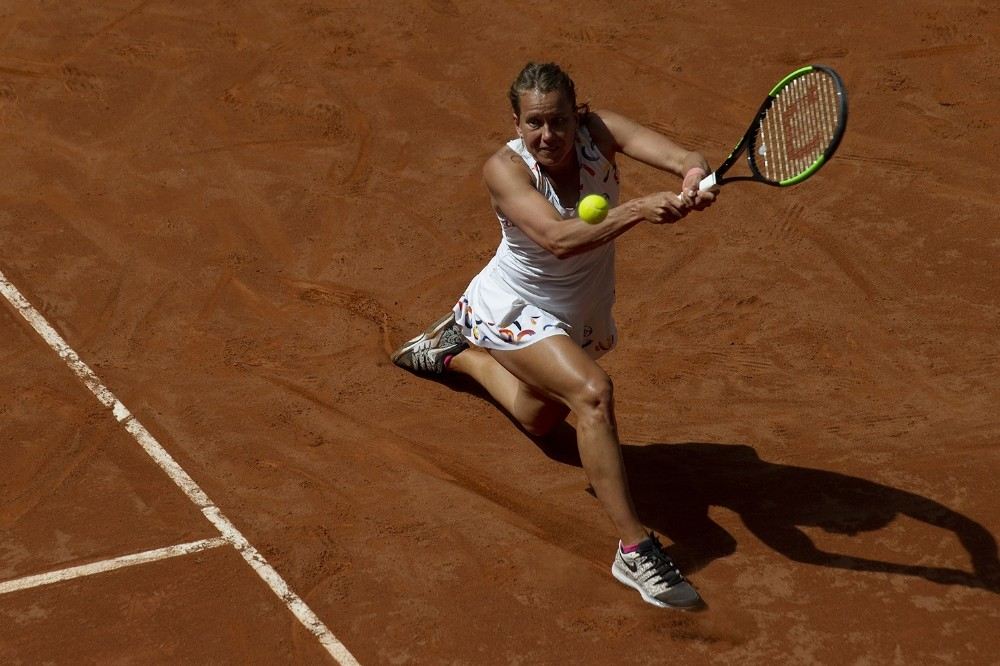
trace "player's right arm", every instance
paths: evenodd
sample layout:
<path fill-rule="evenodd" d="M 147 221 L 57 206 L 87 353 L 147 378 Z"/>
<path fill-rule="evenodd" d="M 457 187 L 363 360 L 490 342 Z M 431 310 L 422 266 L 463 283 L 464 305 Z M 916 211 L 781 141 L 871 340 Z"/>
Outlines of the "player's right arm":
<path fill-rule="evenodd" d="M 686 212 L 677 195 L 667 192 L 657 193 L 629 201 L 610 210 L 605 220 L 598 224 L 590 224 L 578 218 L 564 220 L 546 198 L 535 189 L 532 175 L 523 160 L 507 147 L 503 147 L 486 162 L 483 171 L 484 180 L 491 196 L 492 205 L 537 244 L 561 259 L 582 253 L 608 242 L 644 220 L 653 223 L 673 222 L 683 217 Z"/>

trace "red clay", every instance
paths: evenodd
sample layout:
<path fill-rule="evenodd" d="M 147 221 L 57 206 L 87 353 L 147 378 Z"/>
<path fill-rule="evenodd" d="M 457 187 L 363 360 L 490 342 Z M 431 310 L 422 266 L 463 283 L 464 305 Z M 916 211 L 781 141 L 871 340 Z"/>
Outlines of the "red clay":
<path fill-rule="evenodd" d="M 997 563 L 1000 382 L 997 178 L 988 161 L 1000 148 L 997 117 L 1000 13 L 993 2 L 841 2 L 836 7 L 718 2 L 676 8 L 654 3 L 544 3 L 513 9 L 497 3 L 435 1 L 393 3 L 95 3 L 20 4 L 0 12 L 0 268 L 214 500 L 362 663 L 943 663 L 987 664 L 1000 652 L 1000 567 Z M 387 362 L 391 347 L 444 312 L 495 248 L 500 235 L 479 176 L 482 163 L 513 131 L 504 91 L 527 59 L 556 59 L 573 74 L 583 100 L 624 113 L 721 163 L 769 86 L 794 67 L 816 61 L 837 68 L 850 92 L 850 124 L 838 156 L 813 179 L 791 190 L 728 185 L 713 208 L 671 227 L 638 227 L 619 239 L 619 347 L 604 363 L 615 382 L 625 457 L 642 519 L 661 534 L 710 605 L 704 614 L 680 614 L 647 606 L 608 573 L 616 538 L 573 458 L 572 431 L 547 446 L 533 442 L 467 386 L 417 379 Z M 0 308 L 0 448 L 0 581 L 212 536 L 212 528 L 6 302 Z M 322 662 L 325 653 L 232 550 L 223 549 L 0 597 L 0 661 L 7 662 Z M 624 196 L 677 187 L 678 182 L 623 161 Z"/>

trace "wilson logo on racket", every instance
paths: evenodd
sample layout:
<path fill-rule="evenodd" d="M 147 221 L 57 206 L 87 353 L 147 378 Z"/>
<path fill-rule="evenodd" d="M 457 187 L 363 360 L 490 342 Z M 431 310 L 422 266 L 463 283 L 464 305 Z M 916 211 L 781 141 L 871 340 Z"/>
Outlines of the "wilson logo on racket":
<path fill-rule="evenodd" d="M 833 156 L 846 128 L 847 114 L 847 95 L 841 78 L 832 68 L 812 64 L 791 72 L 774 86 L 758 110 L 751 125 L 722 165 L 700 182 L 699 189 L 707 189 L 734 181 L 749 180 L 782 187 L 800 183 L 814 174 Z M 724 176 L 745 150 L 751 175 Z"/>
<path fill-rule="evenodd" d="M 808 114 L 821 102 L 817 86 L 813 83 L 802 96 L 789 102 L 782 116 L 782 128 L 785 136 L 789 138 L 788 159 L 793 161 L 803 159 L 814 154 L 825 137 L 822 126 L 812 121 Z"/>

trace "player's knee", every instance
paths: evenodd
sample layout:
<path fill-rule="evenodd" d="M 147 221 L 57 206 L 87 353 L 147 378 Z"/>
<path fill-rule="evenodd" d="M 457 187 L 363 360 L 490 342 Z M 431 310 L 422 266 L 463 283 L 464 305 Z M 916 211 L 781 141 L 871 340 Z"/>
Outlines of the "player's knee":
<path fill-rule="evenodd" d="M 613 421 L 613 385 L 610 378 L 602 371 L 589 377 L 578 387 L 575 411 L 579 417 Z"/>

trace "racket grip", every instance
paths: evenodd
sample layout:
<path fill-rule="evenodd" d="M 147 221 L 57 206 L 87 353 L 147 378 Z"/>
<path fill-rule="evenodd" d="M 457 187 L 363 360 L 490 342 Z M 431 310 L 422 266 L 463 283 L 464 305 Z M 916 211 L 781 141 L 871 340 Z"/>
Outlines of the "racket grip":
<path fill-rule="evenodd" d="M 716 185 L 717 181 L 715 171 L 701 180 L 698 187 L 699 191 L 704 191 L 710 189 Z"/>

